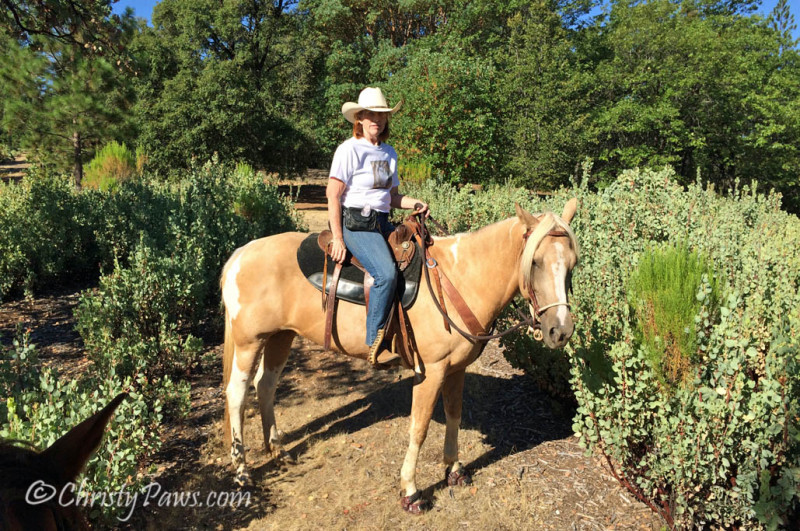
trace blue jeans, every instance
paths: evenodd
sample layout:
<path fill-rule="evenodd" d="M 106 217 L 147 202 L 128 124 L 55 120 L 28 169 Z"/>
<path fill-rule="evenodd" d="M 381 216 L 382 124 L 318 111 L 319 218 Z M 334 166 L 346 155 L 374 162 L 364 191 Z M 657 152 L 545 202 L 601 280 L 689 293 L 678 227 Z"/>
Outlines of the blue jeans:
<path fill-rule="evenodd" d="M 395 294 L 398 272 L 394 258 L 385 239 L 394 230 L 394 226 L 388 221 L 388 214 L 378 212 L 378 218 L 381 232 L 361 231 L 351 231 L 343 226 L 343 239 L 348 250 L 359 260 L 374 279 L 374 283 L 370 291 L 369 305 L 367 310 L 366 333 L 366 345 L 372 345 L 379 330 L 385 326 Z"/>

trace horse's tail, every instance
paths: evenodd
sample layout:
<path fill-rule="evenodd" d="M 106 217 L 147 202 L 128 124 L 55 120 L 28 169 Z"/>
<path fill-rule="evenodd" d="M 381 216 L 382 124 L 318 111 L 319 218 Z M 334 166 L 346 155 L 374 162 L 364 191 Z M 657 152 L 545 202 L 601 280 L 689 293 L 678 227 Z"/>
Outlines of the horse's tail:
<path fill-rule="evenodd" d="M 230 377 L 232 368 L 234 351 L 230 321 L 228 317 L 228 313 L 226 308 L 225 315 L 225 325 L 223 355 L 223 378 L 222 389 L 225 396 L 224 419 L 223 425 L 224 435 L 224 440 L 226 448 L 230 447 L 232 443 L 230 417 L 228 401 L 226 392 Z"/>

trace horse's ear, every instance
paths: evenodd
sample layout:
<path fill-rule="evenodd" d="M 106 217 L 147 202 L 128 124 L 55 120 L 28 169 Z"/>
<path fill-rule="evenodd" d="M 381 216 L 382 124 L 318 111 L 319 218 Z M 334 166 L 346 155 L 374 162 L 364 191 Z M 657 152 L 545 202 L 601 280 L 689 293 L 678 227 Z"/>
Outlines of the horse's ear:
<path fill-rule="evenodd" d="M 515 203 L 515 208 L 517 217 L 525 224 L 527 228 L 532 228 L 538 224 L 538 220 L 531 214 L 526 211 L 517 203 Z"/>
<path fill-rule="evenodd" d="M 73 428 L 54 443 L 42 453 L 57 467 L 65 481 L 71 481 L 75 479 L 88 461 L 91 455 L 100 445 L 106 426 L 115 410 L 127 395 L 126 393 L 119 393 L 107 406 Z"/>
<path fill-rule="evenodd" d="M 567 202 L 561 215 L 561 217 L 566 223 L 570 223 L 573 218 L 577 208 L 577 198 L 573 197 Z"/>

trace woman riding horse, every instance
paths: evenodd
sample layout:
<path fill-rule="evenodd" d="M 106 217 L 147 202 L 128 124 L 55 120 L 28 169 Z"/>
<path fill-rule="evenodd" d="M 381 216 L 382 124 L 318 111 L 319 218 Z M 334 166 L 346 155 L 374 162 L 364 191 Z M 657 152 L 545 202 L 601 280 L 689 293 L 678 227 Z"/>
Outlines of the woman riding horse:
<path fill-rule="evenodd" d="M 397 272 L 395 261 L 385 240 L 394 229 L 388 219 L 390 208 L 411 209 L 427 218 L 429 209 L 425 202 L 398 193 L 397 153 L 386 141 L 389 135 L 388 118 L 400 108 L 401 102 L 390 109 L 380 88 L 367 87 L 360 92 L 358 103 L 348 102 L 341 107 L 344 117 L 353 124 L 353 136 L 341 144 L 335 152 L 326 193 L 327 198 L 329 223 L 333 234 L 332 259 L 342 264 L 348 249 L 374 278 L 368 305 L 366 329 L 366 344 L 370 346 L 369 359 L 377 359 L 385 348 L 383 341 L 396 286 Z M 391 360 L 379 359 L 383 363 Z"/>

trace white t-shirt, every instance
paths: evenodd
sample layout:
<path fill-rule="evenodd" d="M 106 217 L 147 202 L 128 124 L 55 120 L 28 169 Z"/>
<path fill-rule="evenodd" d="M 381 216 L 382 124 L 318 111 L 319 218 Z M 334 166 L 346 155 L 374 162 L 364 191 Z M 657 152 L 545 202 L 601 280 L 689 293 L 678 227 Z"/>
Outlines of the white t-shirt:
<path fill-rule="evenodd" d="M 346 186 L 341 199 L 343 207 L 360 208 L 369 205 L 372 210 L 388 213 L 390 209 L 390 188 L 399 186 L 397 171 L 397 153 L 391 146 L 382 142 L 377 147 L 364 138 L 358 139 L 352 137 L 340 144 L 335 153 L 329 177 L 342 181 Z"/>

